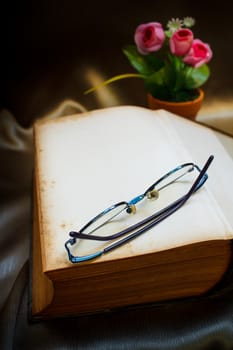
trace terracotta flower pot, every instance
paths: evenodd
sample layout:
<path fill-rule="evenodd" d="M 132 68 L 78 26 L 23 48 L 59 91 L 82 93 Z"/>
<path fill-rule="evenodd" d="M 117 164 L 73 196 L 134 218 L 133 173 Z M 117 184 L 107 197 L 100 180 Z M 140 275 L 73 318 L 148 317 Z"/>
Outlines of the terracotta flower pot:
<path fill-rule="evenodd" d="M 148 99 L 148 105 L 150 109 L 154 110 L 159 109 L 163 109 L 175 114 L 194 120 L 197 114 L 201 107 L 203 99 L 204 99 L 204 93 L 202 89 L 198 89 L 199 93 L 199 96 L 194 100 L 183 102 L 172 102 L 160 100 L 155 98 L 151 95 L 149 94 L 147 95 Z"/>

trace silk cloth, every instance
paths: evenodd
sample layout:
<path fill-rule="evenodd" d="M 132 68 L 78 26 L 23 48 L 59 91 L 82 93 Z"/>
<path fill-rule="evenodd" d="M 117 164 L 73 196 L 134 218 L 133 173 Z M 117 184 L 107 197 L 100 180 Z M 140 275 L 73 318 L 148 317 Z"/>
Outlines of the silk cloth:
<path fill-rule="evenodd" d="M 31 127 L 23 128 L 9 111 L 2 110 L 0 116 L 0 162 L 1 166 L 0 189 L 0 331 L 0 350 L 23 349 L 37 350 L 78 349 L 112 350 L 127 349 L 179 350 L 196 349 L 233 349 L 233 298 L 231 273 L 229 273 L 224 283 L 209 294 L 201 297 L 163 303 L 137 308 L 127 308 L 113 312 L 63 319 L 56 319 L 43 322 L 32 323 L 28 317 L 28 309 L 30 282 L 29 258 L 30 254 L 31 220 L 31 199 L 33 164 L 33 135 Z M 84 107 L 74 102 L 66 101 L 55 110 L 51 112 L 51 117 L 85 111 Z"/>

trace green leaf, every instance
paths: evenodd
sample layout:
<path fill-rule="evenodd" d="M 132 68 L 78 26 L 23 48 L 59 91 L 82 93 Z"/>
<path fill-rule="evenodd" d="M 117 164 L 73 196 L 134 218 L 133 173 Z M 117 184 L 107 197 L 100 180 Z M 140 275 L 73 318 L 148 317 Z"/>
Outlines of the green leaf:
<path fill-rule="evenodd" d="M 144 79 L 145 86 L 147 91 L 153 96 L 158 98 L 162 100 L 169 100 L 170 98 L 170 93 L 169 88 L 167 84 L 168 73 L 167 71 L 167 67 L 166 65 L 163 67 L 158 71 L 145 78 Z"/>
<path fill-rule="evenodd" d="M 134 45 L 130 45 L 123 49 L 124 53 L 130 62 L 133 67 L 141 74 L 145 76 L 148 76 L 159 70 L 163 67 L 164 63 L 161 60 L 154 56 L 154 54 L 143 55 L 139 53 L 136 46 Z"/>
<path fill-rule="evenodd" d="M 178 102 L 191 100 L 197 97 L 198 93 L 196 89 L 188 89 L 184 87 L 185 79 L 183 70 L 177 72 L 174 66 L 166 63 L 159 71 L 145 78 L 144 79 L 146 90 L 153 96 L 161 100 L 164 100 L 172 102 Z"/>
<path fill-rule="evenodd" d="M 210 75 L 210 71 L 208 66 L 205 64 L 204 64 L 198 68 L 194 68 L 190 67 L 187 71 L 186 75 L 185 86 L 186 89 L 195 89 L 203 85 L 208 79 Z"/>

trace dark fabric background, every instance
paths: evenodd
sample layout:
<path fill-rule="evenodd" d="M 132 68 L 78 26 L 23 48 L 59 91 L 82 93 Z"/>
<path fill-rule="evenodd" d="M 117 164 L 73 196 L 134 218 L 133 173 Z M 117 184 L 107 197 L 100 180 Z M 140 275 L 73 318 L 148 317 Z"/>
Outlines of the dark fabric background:
<path fill-rule="evenodd" d="M 117 93 L 118 99 L 108 97 L 108 101 L 98 99 L 98 94 L 83 95 L 84 90 L 92 86 L 93 74 L 96 73 L 105 79 L 115 75 L 134 71 L 123 54 L 121 50 L 124 45 L 132 43 L 134 31 L 138 24 L 152 20 L 162 22 L 164 27 L 170 18 L 192 16 L 197 20 L 194 29 L 195 36 L 210 44 L 214 53 L 210 66 L 212 74 L 205 87 L 207 98 L 218 96 L 232 96 L 233 85 L 232 81 L 233 71 L 232 24 L 233 6 L 232 2 L 217 2 L 209 0 L 202 1 L 172 0 L 162 1 L 120 0 L 111 2 L 106 0 L 92 1 L 88 3 L 72 0 L 9 1 L 1 1 L 0 10 L 1 41 L 0 72 L 1 78 L 0 103 L 3 107 L 7 107 L 23 125 L 28 125 L 34 118 L 42 116 L 51 108 L 65 98 L 71 98 L 82 103 L 89 109 L 98 108 L 105 105 L 130 104 L 145 105 L 144 87 L 140 79 L 132 79 L 121 81 L 112 85 L 111 89 Z"/>
<path fill-rule="evenodd" d="M 127 104 L 145 105 L 144 87 L 140 81 L 131 80 L 118 83 L 96 94 L 84 96 L 83 91 L 99 80 L 117 74 L 132 71 L 122 53 L 121 48 L 124 44 L 131 43 L 135 26 L 143 22 L 154 20 L 166 23 L 171 17 L 194 16 L 197 21 L 195 29 L 196 36 L 211 44 L 215 56 L 211 63 L 212 77 L 206 85 L 207 98 L 232 96 L 233 51 L 232 46 L 232 4 L 207 1 L 188 2 L 184 1 L 121 1 L 109 2 L 101 0 L 81 3 L 75 0 L 56 0 L 26 1 L 17 2 L 9 1 L 1 6 L 0 14 L 1 18 L 0 103 L 1 107 L 0 122 L 0 315 L 0 350 L 23 349 L 37 350 L 74 349 L 104 349 L 108 350 L 133 349 L 184 350 L 191 349 L 226 350 L 233 349 L 233 307 L 232 280 L 230 274 L 225 284 L 209 295 L 199 298 L 168 302 L 136 309 L 126 309 L 111 313 L 34 323 L 28 321 L 29 262 L 31 223 L 30 219 L 31 205 L 31 191 L 33 164 L 33 142 L 31 125 L 34 120 L 47 114 L 65 100 L 75 101 L 73 109 L 82 111 L 80 104 L 88 109 L 98 108 L 112 105 Z M 60 110 L 53 113 L 60 115 Z"/>

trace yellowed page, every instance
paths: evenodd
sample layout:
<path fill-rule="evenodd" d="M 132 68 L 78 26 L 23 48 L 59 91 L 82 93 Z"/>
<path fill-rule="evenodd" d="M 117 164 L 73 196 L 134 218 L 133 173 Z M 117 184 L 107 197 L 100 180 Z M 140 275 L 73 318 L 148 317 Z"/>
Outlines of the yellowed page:
<path fill-rule="evenodd" d="M 43 241 L 45 255 L 43 261 L 44 270 L 48 271 L 70 266 L 63 243 L 69 238 L 68 233 L 72 230 L 78 230 L 95 215 L 112 204 L 123 200 L 127 201 L 142 193 L 163 174 L 180 164 L 192 161 L 202 167 L 210 154 L 215 155 L 215 159 L 209 170 L 209 179 L 203 188 L 198 192 L 176 213 L 143 235 L 118 249 L 97 259 L 93 263 L 157 251 L 195 242 L 213 239 L 230 239 L 233 234 L 233 224 L 228 210 L 232 204 L 233 190 L 229 183 L 233 173 L 232 161 L 212 131 L 185 119 L 163 111 L 151 111 L 142 107 L 124 106 L 109 108 L 38 123 L 35 128 L 38 169 Z M 138 221 L 157 208 L 148 206 L 129 218 L 128 225 Z M 79 253 L 89 245 L 91 250 L 94 245 L 91 241 L 79 244 Z M 123 228 L 119 221 L 119 229 Z"/>

